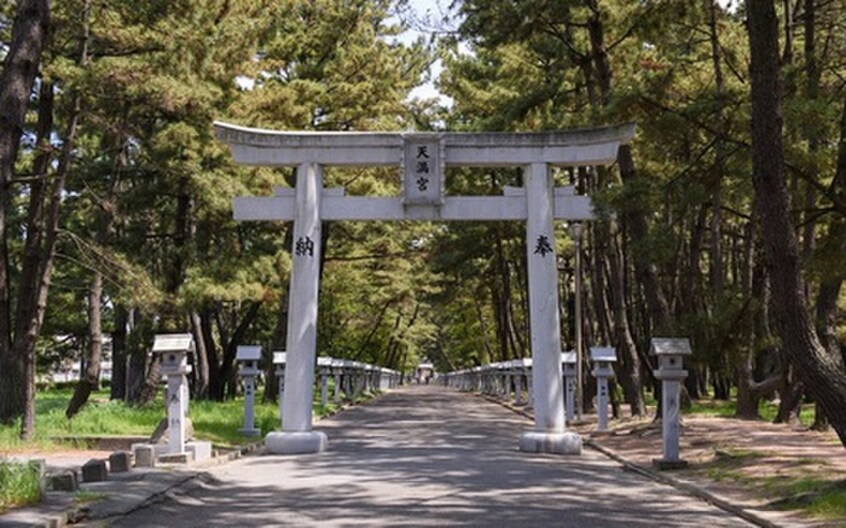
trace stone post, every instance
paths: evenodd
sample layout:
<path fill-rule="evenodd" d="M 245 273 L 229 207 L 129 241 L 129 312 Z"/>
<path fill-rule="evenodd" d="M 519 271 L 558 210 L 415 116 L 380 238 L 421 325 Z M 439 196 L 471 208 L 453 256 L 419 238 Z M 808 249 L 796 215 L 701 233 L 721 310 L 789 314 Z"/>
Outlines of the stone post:
<path fill-rule="evenodd" d="M 276 365 L 275 374 L 277 378 L 278 390 L 278 401 L 280 428 L 283 421 L 284 415 L 285 383 L 285 372 L 287 353 L 280 351 L 275 351 L 273 354 L 273 364 Z"/>
<path fill-rule="evenodd" d="M 240 364 L 240 374 L 243 379 L 244 387 L 244 423 L 243 428 L 239 429 L 239 433 L 245 436 L 257 436 L 261 434 L 260 429 L 255 429 L 255 382 L 259 372 L 258 363 L 261 357 L 261 346 L 237 346 L 236 359 Z"/>
<path fill-rule="evenodd" d="M 614 372 L 611 365 L 617 360 L 615 347 L 591 347 L 590 354 L 594 367 L 593 374 L 597 381 L 597 431 L 603 432 L 607 431 L 608 423 L 608 379 L 614 376 Z"/>
<path fill-rule="evenodd" d="M 680 384 L 687 376 L 687 371 L 683 369 L 683 356 L 692 354 L 689 340 L 685 338 L 652 338 L 651 343 L 651 352 L 659 358 L 659 368 L 654 373 L 655 377 L 662 381 L 662 440 L 663 458 L 653 460 L 653 464 L 659 469 L 676 469 L 686 467 L 687 462 L 679 458 L 680 416 Z"/>
<path fill-rule="evenodd" d="M 576 398 L 575 398 L 577 374 L 576 370 L 577 358 L 575 352 L 562 353 L 562 366 L 566 389 L 566 400 L 565 405 L 567 423 L 573 423 L 575 419 L 575 406 Z"/>

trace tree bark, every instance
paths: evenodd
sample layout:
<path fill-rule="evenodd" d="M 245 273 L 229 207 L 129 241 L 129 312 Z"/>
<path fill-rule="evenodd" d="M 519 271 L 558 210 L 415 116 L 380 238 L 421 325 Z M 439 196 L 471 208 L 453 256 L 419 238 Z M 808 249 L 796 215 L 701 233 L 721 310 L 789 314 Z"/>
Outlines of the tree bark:
<path fill-rule="evenodd" d="M 89 286 L 88 301 L 88 338 L 85 368 L 72 396 L 65 413 L 68 419 L 73 418 L 87 401 L 92 391 L 98 390 L 100 386 L 100 369 L 102 353 L 101 305 L 103 293 L 103 275 L 98 271 L 94 271 L 94 275 Z"/>
<path fill-rule="evenodd" d="M 24 358 L 13 351 L 13 342 L 9 276 L 9 261 L 7 241 L 7 211 L 11 196 L 11 183 L 28 104 L 39 66 L 42 49 L 46 41 L 50 15 L 50 0 L 19 0 L 9 45 L 0 75 L 0 370 L 3 374 L 0 378 L 0 422 L 6 423 L 23 414 L 26 403 Z"/>
<path fill-rule="evenodd" d="M 752 141 L 753 179 L 757 210 L 760 216 L 767 269 L 772 280 L 773 311 L 785 356 L 816 401 L 823 407 L 842 443 L 846 444 L 846 374 L 821 346 L 808 313 L 797 238 L 790 216 L 790 204 L 785 181 L 782 132 L 781 84 L 778 51 L 778 22 L 772 0 L 750 0 L 748 7 L 748 23 L 751 57 Z"/>
<path fill-rule="evenodd" d="M 116 304 L 114 311 L 114 330 L 112 334 L 112 377 L 110 387 L 110 400 L 122 400 L 126 397 L 127 375 L 127 347 L 126 338 L 128 313 L 125 307 L 120 304 Z"/>
<path fill-rule="evenodd" d="M 192 310 L 190 314 L 191 330 L 195 344 L 195 369 L 196 381 L 194 387 L 194 397 L 198 399 L 207 399 L 209 395 L 209 378 L 210 374 L 208 354 L 206 348 L 206 344 L 203 336 L 201 320 L 197 311 Z"/>

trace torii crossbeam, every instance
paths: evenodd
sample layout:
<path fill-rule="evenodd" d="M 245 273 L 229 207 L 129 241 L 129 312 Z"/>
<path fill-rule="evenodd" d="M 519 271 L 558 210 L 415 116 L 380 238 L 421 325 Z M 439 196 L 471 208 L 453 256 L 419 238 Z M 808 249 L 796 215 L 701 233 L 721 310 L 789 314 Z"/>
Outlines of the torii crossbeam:
<path fill-rule="evenodd" d="M 616 162 L 618 147 L 632 140 L 635 125 L 554 132 L 506 133 L 281 132 L 247 128 L 215 122 L 216 137 L 229 144 L 237 164 L 298 168 L 295 189 L 277 188 L 272 197 L 240 197 L 233 199 L 235 220 L 273 220 L 294 222 L 285 386 L 282 432 L 269 433 L 265 443 L 271 453 L 316 453 L 328 447 L 326 435 L 312 430 L 312 388 L 314 381 L 321 229 L 323 220 L 521 220 L 526 222 L 531 342 L 534 372 L 532 387 L 535 405 L 535 428 L 522 434 L 519 444 L 522 451 L 577 454 L 581 451 L 580 435 L 565 430 L 559 325 L 557 274 L 553 220 L 588 221 L 594 217 L 590 197 L 576 195 L 572 187 L 554 188 L 550 167 L 602 166 Z M 394 166 L 404 170 L 402 195 L 394 197 L 345 197 L 344 189 L 323 187 L 323 166 Z M 447 166 L 488 167 L 523 167 L 524 188 L 505 187 L 503 196 L 444 196 L 444 173 Z"/>

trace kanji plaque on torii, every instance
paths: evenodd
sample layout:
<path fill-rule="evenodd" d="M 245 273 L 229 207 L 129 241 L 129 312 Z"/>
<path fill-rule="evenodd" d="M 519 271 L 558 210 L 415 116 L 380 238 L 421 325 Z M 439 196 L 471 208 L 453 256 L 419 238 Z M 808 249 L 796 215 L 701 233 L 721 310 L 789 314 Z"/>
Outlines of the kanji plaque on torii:
<path fill-rule="evenodd" d="M 557 272 L 553 220 L 586 221 L 594 218 L 590 197 L 577 195 L 572 187 L 555 188 L 551 167 L 608 166 L 616 161 L 618 148 L 632 139 L 635 125 L 578 130 L 528 133 L 285 132 L 251 129 L 216 122 L 216 137 L 230 145 L 235 162 L 248 165 L 297 167 L 296 189 L 279 188 L 269 197 L 238 197 L 233 199 L 234 219 L 294 221 L 285 385 L 282 432 L 268 434 L 265 444 L 273 453 L 302 453 L 323 451 L 327 445 L 326 435 L 312 430 L 311 421 L 315 362 L 321 223 L 325 220 L 512 220 L 525 221 L 533 371 L 532 388 L 535 405 L 535 428 L 520 435 L 519 449 L 531 452 L 580 453 L 581 437 L 565 430 L 559 327 Z M 404 173 L 402 197 L 345 196 L 343 188 L 323 188 L 323 166 L 396 166 Z M 502 196 L 444 196 L 444 171 L 451 166 L 480 167 L 522 167 L 524 176 L 524 187 L 505 187 Z"/>
<path fill-rule="evenodd" d="M 443 204 L 443 176 L 444 168 L 442 164 L 443 156 L 441 155 L 442 143 L 439 137 L 428 134 L 424 135 L 404 135 L 403 164 L 403 202 L 407 208 L 416 206 L 439 207 Z"/>

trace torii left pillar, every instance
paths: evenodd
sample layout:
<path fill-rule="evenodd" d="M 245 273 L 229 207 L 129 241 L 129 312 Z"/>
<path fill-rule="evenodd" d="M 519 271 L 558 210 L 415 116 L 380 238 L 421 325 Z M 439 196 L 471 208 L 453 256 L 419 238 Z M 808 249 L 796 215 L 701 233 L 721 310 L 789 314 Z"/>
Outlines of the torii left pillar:
<path fill-rule="evenodd" d="M 287 351 L 285 375 L 286 394 L 283 404 L 283 416 L 282 431 L 268 434 L 265 440 L 266 447 L 271 453 L 286 454 L 317 453 L 326 450 L 328 443 L 327 435 L 321 432 L 312 430 L 312 392 L 316 351 L 316 332 L 318 309 L 319 269 L 321 242 L 321 229 L 320 206 L 323 185 L 322 168 L 319 164 L 307 163 L 298 166 L 295 193 L 295 209 L 291 280 L 289 300 L 289 314 L 290 320 L 287 332 Z"/>

